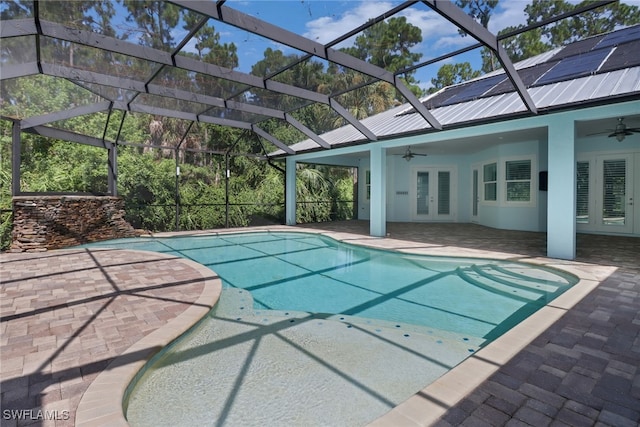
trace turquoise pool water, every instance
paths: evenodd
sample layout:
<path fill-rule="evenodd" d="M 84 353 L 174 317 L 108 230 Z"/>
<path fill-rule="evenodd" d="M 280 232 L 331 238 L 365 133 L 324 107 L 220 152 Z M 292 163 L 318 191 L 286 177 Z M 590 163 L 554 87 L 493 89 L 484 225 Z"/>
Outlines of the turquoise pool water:
<path fill-rule="evenodd" d="M 493 260 L 434 257 L 402 254 L 341 243 L 325 236 L 305 233 L 261 232 L 196 237 L 146 238 L 115 240 L 96 245 L 162 252 L 188 258 L 206 266 L 218 273 L 226 288 L 240 288 L 250 292 L 256 309 L 287 310 L 321 313 L 339 314 L 426 326 L 491 339 L 498 336 L 577 282 L 577 278 L 566 273 L 527 264 Z"/>
<path fill-rule="evenodd" d="M 135 427 L 150 426 L 330 426 L 359 427 L 372 422 L 447 372 L 482 347 L 577 282 L 577 277 L 558 271 L 516 262 L 407 255 L 341 243 L 323 235 L 285 232 L 265 232 L 220 235 L 116 240 L 90 245 L 155 251 L 185 257 L 211 268 L 223 280 L 223 290 L 217 306 L 193 329 L 154 357 L 130 385 L 124 408 L 129 424 Z"/>

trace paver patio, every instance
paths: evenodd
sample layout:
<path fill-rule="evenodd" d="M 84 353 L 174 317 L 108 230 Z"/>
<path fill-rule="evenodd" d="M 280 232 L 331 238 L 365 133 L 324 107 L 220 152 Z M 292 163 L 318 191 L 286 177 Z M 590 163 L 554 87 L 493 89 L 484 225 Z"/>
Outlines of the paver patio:
<path fill-rule="evenodd" d="M 192 262 L 156 253 L 91 249 L 72 249 L 28 254 L 3 254 L 1 274 L 1 361 L 2 425 L 43 425 L 68 426 L 75 425 L 76 411 L 80 399 L 89 386 L 114 359 L 146 336 L 173 321 L 190 308 L 198 312 L 200 318 L 210 309 L 217 298 L 204 288 L 214 289 L 220 285 L 214 273 Z M 143 362 L 159 349 L 149 346 L 129 355 L 134 360 Z M 202 301 L 202 294 L 210 296 Z"/>
<path fill-rule="evenodd" d="M 115 385 L 95 379 L 102 373 L 115 372 L 122 368 L 136 369 L 163 345 L 201 317 L 216 302 L 220 284 L 214 273 L 190 261 L 148 252 L 75 249 L 29 254 L 2 254 L 0 306 L 2 405 L 2 425 L 74 425 L 79 420 L 86 425 L 109 425 L 114 407 L 104 408 L 105 413 L 76 412 L 80 400 L 103 399 L 102 393 Z M 444 403 L 427 394 L 415 397 L 440 406 L 443 414 L 436 425 L 572 425 L 639 425 L 640 413 L 640 238 L 579 235 L 577 261 L 566 264 L 595 276 L 601 283 L 508 361 L 496 367 L 497 371 L 456 404 Z M 367 221 L 351 221 L 309 225 L 298 229 L 329 231 L 344 240 L 386 247 L 473 254 L 523 260 L 544 258 L 545 234 L 496 230 L 468 224 L 388 224 L 389 239 L 369 239 Z M 425 420 L 412 419 L 408 411 L 378 421 L 377 425 L 393 425 L 395 419 L 410 425 L 421 425 Z"/>

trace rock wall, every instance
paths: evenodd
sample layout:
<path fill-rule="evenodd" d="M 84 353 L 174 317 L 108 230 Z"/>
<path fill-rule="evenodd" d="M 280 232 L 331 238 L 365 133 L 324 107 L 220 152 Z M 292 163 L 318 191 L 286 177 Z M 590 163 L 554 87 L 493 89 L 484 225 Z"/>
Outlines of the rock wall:
<path fill-rule="evenodd" d="M 14 218 L 13 222 L 11 252 L 31 252 L 62 248 L 85 243 L 116 238 L 129 237 L 137 235 L 134 229 L 124 218 L 124 203 L 121 198 L 109 196 L 48 196 L 18 196 L 13 198 L 13 206 Z"/>

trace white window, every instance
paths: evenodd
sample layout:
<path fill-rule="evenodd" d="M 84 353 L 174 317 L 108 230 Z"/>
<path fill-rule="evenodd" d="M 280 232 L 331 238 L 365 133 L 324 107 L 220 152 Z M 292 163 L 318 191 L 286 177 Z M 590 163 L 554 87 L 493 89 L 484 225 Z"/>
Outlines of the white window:
<path fill-rule="evenodd" d="M 514 160 L 514 161 L 505 161 L 505 174 L 506 202 L 531 202 L 532 167 L 531 160 Z"/>
<path fill-rule="evenodd" d="M 371 192 L 371 177 L 370 170 L 366 170 L 365 175 L 365 180 L 366 196 L 366 200 L 370 200 Z"/>
<path fill-rule="evenodd" d="M 483 190 L 484 197 L 484 201 L 497 201 L 497 163 L 492 163 L 483 165 L 483 178 L 484 192 Z"/>

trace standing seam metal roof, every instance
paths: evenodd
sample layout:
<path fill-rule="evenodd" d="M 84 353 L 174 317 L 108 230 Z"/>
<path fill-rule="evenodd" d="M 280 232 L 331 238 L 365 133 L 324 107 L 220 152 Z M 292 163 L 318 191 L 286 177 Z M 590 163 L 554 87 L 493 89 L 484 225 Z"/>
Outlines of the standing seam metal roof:
<path fill-rule="evenodd" d="M 532 85 L 528 91 L 537 108 L 550 110 L 576 105 L 588 105 L 612 98 L 640 95 L 640 51 L 636 51 L 634 56 L 625 59 L 625 68 L 609 71 L 599 72 L 620 46 L 629 45 L 640 42 L 640 24 L 604 35 L 597 36 L 592 39 L 587 39 L 567 45 L 522 61 L 513 65 L 520 72 L 551 62 L 555 64 L 535 80 L 537 82 L 563 61 L 571 61 L 575 64 L 578 57 L 595 49 L 610 49 L 606 55 L 599 55 L 599 61 L 592 63 L 589 69 L 581 68 L 570 79 L 566 73 L 561 73 L 556 79 L 541 85 Z M 526 106 L 514 90 L 451 104 L 447 103 L 447 91 L 456 91 L 459 86 L 487 85 L 487 79 L 495 80 L 493 86 L 486 88 L 482 93 L 490 93 L 503 80 L 496 76 L 504 75 L 504 71 L 498 70 L 471 81 L 448 87 L 420 100 L 424 104 L 430 105 L 431 112 L 443 126 L 470 124 L 527 112 Z M 431 130 L 429 124 L 417 114 L 410 104 L 404 104 L 385 112 L 363 119 L 362 123 L 369 128 L 379 137 L 390 137 L 401 134 Z M 349 125 L 321 135 L 332 147 L 364 141 L 361 134 Z M 298 153 L 318 148 L 316 144 L 308 139 L 290 147 Z M 623 43 L 617 45 L 607 44 L 608 39 Z M 433 104 L 435 98 L 440 98 L 442 102 L 435 106 Z M 581 45 L 593 45 L 588 49 L 580 49 Z M 562 55 L 566 49 L 572 55 Z M 597 48 L 604 43 L 604 48 Z M 627 54 L 626 49 L 621 55 Z"/>

